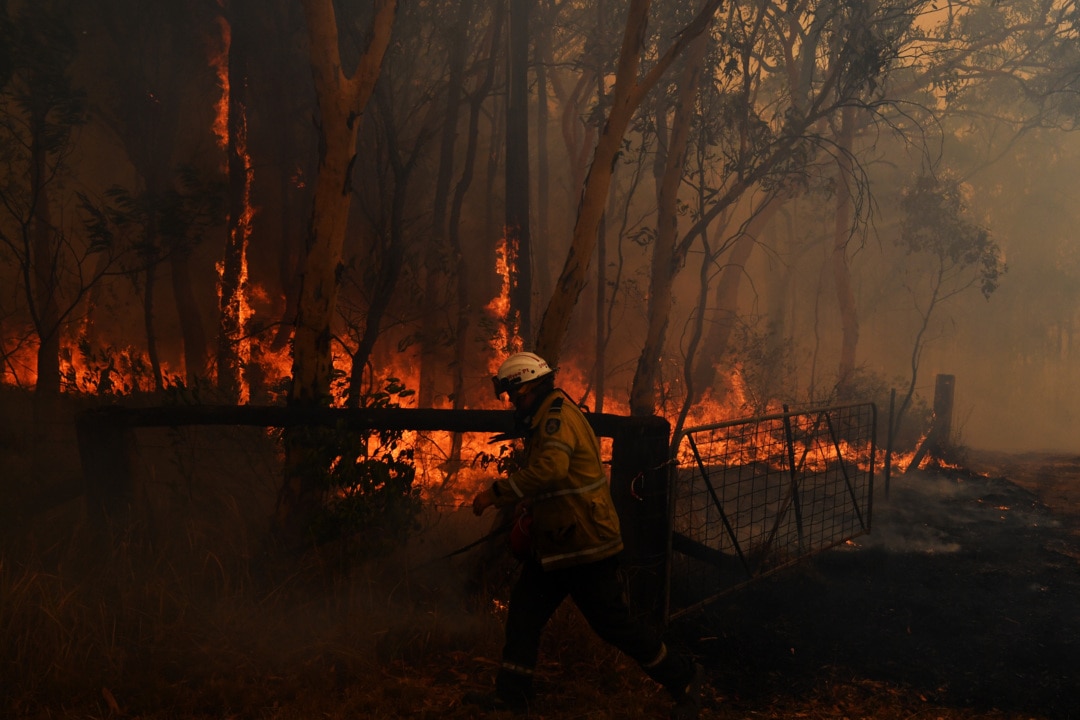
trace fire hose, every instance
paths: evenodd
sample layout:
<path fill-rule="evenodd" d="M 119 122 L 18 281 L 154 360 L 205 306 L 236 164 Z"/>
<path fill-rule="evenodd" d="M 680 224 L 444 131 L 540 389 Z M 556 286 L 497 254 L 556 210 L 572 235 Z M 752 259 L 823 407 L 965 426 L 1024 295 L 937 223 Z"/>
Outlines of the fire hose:
<path fill-rule="evenodd" d="M 439 557 L 434 558 L 417 566 L 413 570 L 418 570 L 439 562 L 441 562 L 466 552 L 500 535 L 511 531 L 519 518 L 515 516 L 505 523 L 497 527 L 480 538 Z"/>
<path fill-rule="evenodd" d="M 442 556 L 421 563 L 414 569 L 418 570 L 467 552 L 478 545 L 482 545 L 488 541 L 506 532 L 511 533 L 510 545 L 514 555 L 518 559 L 522 559 L 531 550 L 531 516 L 527 511 L 523 512 L 519 508 L 509 520 L 480 538 L 458 548 Z"/>

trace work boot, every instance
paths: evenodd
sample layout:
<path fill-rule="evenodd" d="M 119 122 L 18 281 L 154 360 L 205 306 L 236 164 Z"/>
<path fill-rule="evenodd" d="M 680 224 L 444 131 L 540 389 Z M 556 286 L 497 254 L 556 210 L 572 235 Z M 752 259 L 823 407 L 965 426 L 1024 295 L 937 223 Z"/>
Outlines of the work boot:
<path fill-rule="evenodd" d="M 685 686 L 668 689 L 675 701 L 670 716 L 674 720 L 696 720 L 699 716 L 702 704 L 702 688 L 705 678 L 705 671 L 701 664 L 695 663 L 693 667 L 693 674 Z"/>

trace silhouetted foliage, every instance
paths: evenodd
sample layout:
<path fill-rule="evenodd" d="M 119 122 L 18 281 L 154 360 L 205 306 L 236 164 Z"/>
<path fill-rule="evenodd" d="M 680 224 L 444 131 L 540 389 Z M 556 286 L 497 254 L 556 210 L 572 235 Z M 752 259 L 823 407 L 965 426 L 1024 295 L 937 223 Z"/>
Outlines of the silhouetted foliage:
<path fill-rule="evenodd" d="M 342 427 L 327 429 L 311 429 L 309 440 L 317 441 L 307 459 L 313 475 L 322 479 L 315 486 L 322 495 L 322 504 L 311 520 L 310 533 L 316 544 L 339 543 L 342 554 L 347 558 L 362 560 L 380 556 L 401 545 L 418 526 L 416 520 L 421 508 L 420 488 L 415 484 L 416 470 L 413 462 L 414 446 L 403 441 L 403 431 L 387 431 L 359 432 Z M 385 387 L 362 397 L 362 406 L 372 408 L 397 407 L 400 400 L 414 394 L 395 378 L 388 378 Z"/>

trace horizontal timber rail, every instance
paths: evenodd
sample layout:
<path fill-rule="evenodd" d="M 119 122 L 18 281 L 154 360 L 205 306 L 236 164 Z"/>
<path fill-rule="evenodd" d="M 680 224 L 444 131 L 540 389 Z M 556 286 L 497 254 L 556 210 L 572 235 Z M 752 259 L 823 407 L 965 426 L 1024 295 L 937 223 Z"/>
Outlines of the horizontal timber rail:
<path fill-rule="evenodd" d="M 102 527 L 121 525 L 129 521 L 134 510 L 138 429 L 192 426 L 239 426 L 281 428 L 320 426 L 365 430 L 511 434 L 515 429 L 513 411 L 392 408 L 334 408 L 318 407 L 193 405 L 144 407 L 109 406 L 84 410 L 75 418 L 89 520 Z M 663 609 L 663 589 L 667 548 L 668 451 L 671 430 L 668 422 L 659 416 L 631 417 L 608 414 L 584 413 L 597 435 L 611 439 L 610 474 L 611 491 L 622 523 L 629 590 L 636 614 L 647 620 L 658 620 Z"/>
<path fill-rule="evenodd" d="M 228 425 L 274 427 L 327 426 L 343 425 L 348 428 L 370 429 L 468 432 L 511 432 L 514 428 L 513 412 L 500 410 L 463 410 L 395 408 L 348 408 L 265 406 L 203 406 L 133 407 L 111 406 L 84 410 L 77 419 L 80 432 L 101 425 L 123 428 L 152 427 L 172 427 L 188 425 Z M 616 437 L 632 426 L 667 426 L 666 420 L 656 417 L 634 418 L 610 414 L 584 413 L 599 437 Z"/>

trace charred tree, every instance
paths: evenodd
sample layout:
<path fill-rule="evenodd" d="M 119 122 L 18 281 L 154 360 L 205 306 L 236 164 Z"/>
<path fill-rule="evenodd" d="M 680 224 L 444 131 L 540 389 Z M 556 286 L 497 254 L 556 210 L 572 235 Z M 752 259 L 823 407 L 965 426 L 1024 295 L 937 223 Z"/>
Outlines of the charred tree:
<path fill-rule="evenodd" d="M 76 39 L 68 21 L 71 8 L 65 3 L 45 2 L 24 6 L 14 13 L 5 6 L 0 13 L 0 41 L 5 47 L 5 65 L 0 81 L 0 132 L 6 158 L 4 176 L 0 178 L 0 203 L 8 221 L 0 225 L 0 241 L 17 267 L 19 287 L 33 333 L 37 337 L 35 401 L 39 421 L 48 424 L 54 418 L 61 389 L 60 359 L 62 327 L 87 291 L 103 274 L 101 262 L 92 274 L 84 267 L 95 247 L 83 248 L 65 229 L 65 219 L 55 213 L 54 204 L 71 199 L 62 192 L 61 182 L 66 173 L 73 144 L 72 131 L 85 122 L 85 94 L 72 81 L 71 67 L 77 53 Z M 75 287 L 65 282 L 73 270 L 79 281 Z"/>
<path fill-rule="evenodd" d="M 537 2 L 540 17 L 535 26 L 534 60 L 533 64 L 536 77 L 536 129 L 537 159 L 536 180 L 537 190 L 536 225 L 538 242 L 532 244 L 534 263 L 532 270 L 534 290 L 538 297 L 548 297 L 550 292 L 549 259 L 549 249 L 551 245 L 550 214 L 550 191 L 551 179 L 548 136 L 550 88 L 548 67 L 552 60 L 552 35 L 555 16 L 552 2 Z"/>
<path fill-rule="evenodd" d="M 253 172 L 247 145 L 247 97 L 250 25 L 244 13 L 246 0 L 230 0 L 225 12 L 229 34 L 227 84 L 228 102 L 227 115 L 228 220 L 220 272 L 217 360 L 217 386 L 224 397 L 234 402 L 244 400 L 244 364 L 249 355 L 246 322 L 248 316 L 247 249 L 251 229 L 250 200 Z"/>
<path fill-rule="evenodd" d="M 510 271 L 511 335 L 522 338 L 532 338 L 532 272 L 531 264 L 529 146 L 528 112 L 529 6 L 533 0 L 509 0 L 508 25 L 508 91 L 507 95 L 505 184 L 506 194 L 506 244 Z"/>
<path fill-rule="evenodd" d="M 436 308 L 446 307 L 447 273 L 451 253 L 447 239 L 447 217 L 455 166 L 460 111 L 464 94 L 466 51 L 469 46 L 468 33 L 474 19 L 474 0 L 463 0 L 457 8 L 457 15 L 447 38 L 447 76 L 445 92 L 445 101 L 432 206 L 432 229 L 425 253 L 423 294 L 428 311 L 424 313 L 420 335 L 420 378 L 417 401 L 421 407 L 433 407 L 436 395 L 436 381 L 442 374 L 441 350 L 445 335 L 440 320 L 443 316 Z"/>
<path fill-rule="evenodd" d="M 245 34 L 261 40 L 249 45 L 247 100 L 247 148 L 257 173 L 252 176 L 251 199 L 251 248 L 249 256 L 249 283 L 265 287 L 271 303 L 268 316 L 258 312 L 249 321 L 249 333 L 254 341 L 250 366 L 259 367 L 259 354 L 265 349 L 274 355 L 287 348 L 293 333 L 300 286 L 300 268 L 310 216 L 318 137 L 312 131 L 312 114 L 315 100 L 310 64 L 307 59 L 306 36 L 302 4 L 289 0 L 262 0 L 257 13 L 250 13 Z M 249 376 L 248 380 L 253 402 L 261 390 L 258 376 Z"/>
<path fill-rule="evenodd" d="M 469 110 L 463 168 L 453 193 L 448 222 L 448 239 L 454 256 L 457 305 L 457 316 L 455 326 L 453 376 L 453 408 L 459 410 L 465 408 L 465 373 L 471 358 L 472 337 L 470 331 L 476 313 L 474 309 L 476 293 L 473 265 L 462 240 L 462 227 L 465 199 L 473 181 L 476 167 L 483 106 L 494 85 L 498 64 L 496 48 L 500 46 L 504 21 L 504 3 L 496 2 L 483 46 L 490 49 L 482 75 L 469 96 Z M 455 436 L 451 460 L 456 462 L 460 452 L 460 436 Z"/>
<path fill-rule="evenodd" d="M 391 170 L 392 182 L 384 182 L 385 192 L 390 193 L 388 215 L 375 230 L 374 244 L 378 246 L 378 271 L 375 278 L 358 347 L 352 355 L 350 379 L 346 396 L 346 406 L 361 407 L 363 394 L 363 374 L 379 336 L 384 317 L 390 307 L 402 270 L 408 247 L 405 229 L 405 220 L 410 178 L 424 147 L 423 142 L 417 142 L 411 146 L 409 154 L 404 153 L 398 134 L 398 128 L 387 98 L 380 87 L 376 89 L 374 98 L 376 113 L 382 127 L 386 154 Z M 421 131 L 421 137 L 431 136 L 430 128 Z"/>
<path fill-rule="evenodd" d="M 479 127 L 484 102 L 489 96 L 495 80 L 498 54 L 494 51 L 500 44 L 504 15 L 504 3 L 496 1 L 484 46 L 490 48 L 484 73 L 469 97 L 469 113 L 462 173 L 455 187 L 450 209 L 448 228 L 448 236 L 455 260 L 455 274 L 457 305 L 454 345 L 454 357 L 452 376 L 452 403 L 454 411 L 466 408 L 466 371 L 473 359 L 471 330 L 475 314 L 473 301 L 474 285 L 473 265 L 462 242 L 462 218 L 465 198 L 473 180 L 478 153 Z M 454 433 L 452 440 L 448 467 L 453 471 L 460 465 L 463 439 L 461 433 Z"/>
<path fill-rule="evenodd" d="M 183 344 L 183 355 L 186 381 L 190 384 L 201 378 L 206 377 L 208 373 L 207 363 L 209 355 L 209 347 L 206 330 L 199 306 L 192 275 L 192 249 L 184 245 L 171 254 L 168 265 L 172 290 Z"/>
<path fill-rule="evenodd" d="M 37 382 L 35 388 L 39 400 L 43 406 L 56 399 L 60 391 L 59 353 L 60 349 L 60 312 L 57 297 L 59 280 L 55 272 L 59 240 L 51 218 L 51 191 L 49 185 L 50 168 L 48 159 L 50 154 L 46 132 L 47 118 L 50 108 L 39 105 L 32 110 L 30 117 L 31 138 L 29 184 L 33 199 L 28 231 L 31 263 L 33 268 L 33 303 L 35 323 L 40 341 L 37 354 Z"/>
<path fill-rule="evenodd" d="M 907 469 L 917 469 L 928 456 L 933 463 L 949 460 L 951 448 L 951 430 L 955 381 L 955 376 L 946 374 L 938 374 L 935 381 L 932 423 L 923 441 L 914 453 Z"/>

